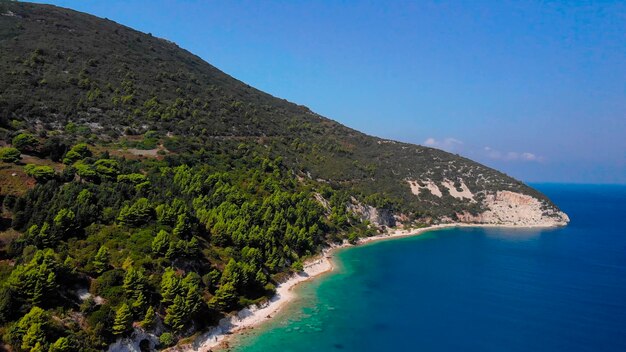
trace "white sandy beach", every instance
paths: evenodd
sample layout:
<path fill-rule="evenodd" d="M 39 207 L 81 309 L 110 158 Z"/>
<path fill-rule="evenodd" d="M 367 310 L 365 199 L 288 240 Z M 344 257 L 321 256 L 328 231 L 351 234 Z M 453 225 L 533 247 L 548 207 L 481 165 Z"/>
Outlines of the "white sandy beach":
<path fill-rule="evenodd" d="M 182 347 L 183 350 L 204 351 L 210 351 L 211 349 L 224 343 L 227 338 L 233 334 L 243 330 L 255 327 L 269 319 L 287 303 L 294 299 L 295 294 L 292 290 L 296 285 L 330 271 L 334 268 L 330 259 L 326 256 L 328 251 L 327 249 L 323 255 L 306 263 L 302 272 L 294 275 L 277 286 L 275 295 L 267 302 L 260 306 L 254 306 L 243 309 L 233 316 L 222 319 L 217 327 L 214 327 L 196 339 L 192 345 Z"/>
<path fill-rule="evenodd" d="M 227 340 L 235 334 L 244 330 L 253 328 L 270 319 L 283 307 L 295 298 L 294 287 L 301 283 L 333 270 L 332 253 L 337 248 L 353 246 L 345 241 L 342 245 L 336 245 L 325 249 L 321 255 L 305 263 L 302 273 L 295 274 L 286 281 L 281 283 L 277 286 L 276 293 L 270 300 L 261 306 L 254 306 L 243 309 L 235 315 L 220 320 L 219 325 L 211 329 L 200 336 L 190 345 L 178 346 L 176 350 L 191 351 L 210 351 L 214 348 L 218 349 L 224 346 Z M 449 223 L 414 229 L 397 229 L 387 233 L 360 239 L 357 245 L 388 239 L 419 235 L 432 230 L 457 227 L 486 227 L 517 228 L 548 227 L 546 226 L 527 226 L 484 224 Z"/>

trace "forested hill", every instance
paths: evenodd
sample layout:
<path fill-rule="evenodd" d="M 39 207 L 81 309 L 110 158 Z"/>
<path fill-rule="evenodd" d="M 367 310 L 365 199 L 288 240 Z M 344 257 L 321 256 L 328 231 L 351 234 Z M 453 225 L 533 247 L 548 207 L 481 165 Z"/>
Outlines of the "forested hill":
<path fill-rule="evenodd" d="M 271 296 L 276 283 L 331 241 L 356 240 L 399 222 L 407 226 L 456 221 L 532 225 L 566 224 L 567 218 L 547 198 L 517 180 L 467 159 L 434 149 L 371 137 L 316 114 L 306 108 L 269 95 L 231 77 L 173 43 L 93 16 L 53 6 L 0 1 L 0 310 L 0 332 L 6 345 L 18 351 L 99 350 L 136 329 L 159 333 L 161 348 L 217 322 L 224 314 Z"/>
<path fill-rule="evenodd" d="M 3 5 L 0 29 L 0 123 L 7 131 L 4 138 L 26 126 L 34 132 L 53 131 L 62 137 L 69 138 L 65 128 L 68 124 L 77 125 L 88 144 L 113 143 L 151 133 L 169 152 L 182 153 L 224 145 L 267 149 L 273 157 L 282 156 L 288 166 L 302 175 L 327 181 L 334 186 L 350 188 L 365 196 L 375 193 L 384 194 L 409 212 L 416 211 L 434 216 L 449 215 L 460 209 L 479 210 L 466 201 L 450 196 L 439 183 L 447 179 L 459 186 L 462 180 L 474 193 L 486 190 L 513 190 L 545 199 L 542 195 L 506 175 L 463 158 L 434 149 L 370 137 L 314 113 L 307 108 L 270 96 L 227 75 L 175 44 L 90 15 L 51 6 L 14 3 Z M 418 198 L 410 192 L 408 179 L 419 181 L 431 180 L 444 189 L 444 197 L 433 197 L 427 192 Z"/>

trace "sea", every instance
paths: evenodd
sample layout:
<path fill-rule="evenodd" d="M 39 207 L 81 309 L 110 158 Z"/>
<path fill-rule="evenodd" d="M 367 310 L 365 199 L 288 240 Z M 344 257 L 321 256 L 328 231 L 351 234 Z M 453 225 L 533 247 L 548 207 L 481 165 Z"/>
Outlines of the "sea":
<path fill-rule="evenodd" d="M 550 229 L 460 228 L 432 231 L 418 236 L 381 241 L 344 249 L 335 254 L 337 270 L 296 287 L 298 297 L 267 323 L 231 340 L 231 350 L 236 352 L 381 351 L 534 351 L 626 351 L 626 185 L 607 185 L 533 184 L 570 216 L 571 223 L 565 227 Z"/>

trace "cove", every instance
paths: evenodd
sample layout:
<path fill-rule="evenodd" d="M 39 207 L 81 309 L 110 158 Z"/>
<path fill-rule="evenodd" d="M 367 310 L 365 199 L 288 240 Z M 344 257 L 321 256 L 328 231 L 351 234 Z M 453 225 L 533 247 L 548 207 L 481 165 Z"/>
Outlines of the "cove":
<path fill-rule="evenodd" d="M 417 236 L 372 243 L 335 252 L 335 272 L 296 287 L 298 298 L 267 323 L 232 340 L 231 349 L 238 352 L 270 351 L 524 351 L 626 351 L 626 233 L 623 222 L 626 200 L 626 186 L 566 185 L 534 185 L 545 193 L 569 215 L 572 221 L 568 227 L 551 229 L 459 228 L 433 231 Z"/>

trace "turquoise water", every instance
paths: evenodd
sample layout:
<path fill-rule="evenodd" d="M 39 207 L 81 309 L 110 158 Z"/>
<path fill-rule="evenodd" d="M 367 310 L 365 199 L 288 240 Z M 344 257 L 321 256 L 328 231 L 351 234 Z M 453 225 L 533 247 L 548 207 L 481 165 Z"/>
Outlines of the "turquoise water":
<path fill-rule="evenodd" d="M 341 251 L 337 255 L 339 270 L 297 288 L 300 297 L 266 325 L 234 340 L 236 352 L 280 351 L 626 351 L 626 186 L 535 185 L 555 201 L 573 219 L 569 227 L 546 230 L 474 229 L 454 229 L 435 231 L 416 237 L 384 241 Z"/>

